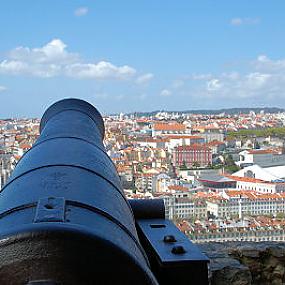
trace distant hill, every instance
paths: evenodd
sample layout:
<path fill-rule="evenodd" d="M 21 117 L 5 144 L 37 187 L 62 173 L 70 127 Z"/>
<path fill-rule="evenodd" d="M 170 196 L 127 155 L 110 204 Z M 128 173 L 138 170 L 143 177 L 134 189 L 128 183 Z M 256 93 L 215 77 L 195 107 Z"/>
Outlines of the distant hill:
<path fill-rule="evenodd" d="M 175 111 L 161 110 L 157 110 L 149 112 L 134 112 L 127 114 L 129 115 L 134 114 L 139 117 L 146 116 L 152 116 L 158 113 L 159 112 L 176 113 L 181 114 L 196 114 L 211 115 L 215 115 L 223 113 L 230 115 L 238 114 L 242 113 L 247 115 L 250 111 L 254 111 L 256 113 L 261 113 L 259 112 L 263 111 L 266 113 L 272 113 L 285 112 L 285 108 L 271 107 L 266 107 L 262 108 L 257 107 L 259 108 L 234 108 L 214 109 L 209 109 L 193 110 Z"/>

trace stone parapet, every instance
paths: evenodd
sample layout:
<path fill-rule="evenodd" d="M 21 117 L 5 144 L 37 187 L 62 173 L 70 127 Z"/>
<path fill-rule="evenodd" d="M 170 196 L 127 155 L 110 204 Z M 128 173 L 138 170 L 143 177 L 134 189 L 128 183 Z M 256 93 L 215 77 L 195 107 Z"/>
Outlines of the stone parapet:
<path fill-rule="evenodd" d="M 285 284 L 285 243 L 273 242 L 224 242 L 222 243 L 212 243 L 198 244 L 198 246 L 210 259 L 210 275 L 211 285 L 264 285 L 268 284 L 273 285 Z"/>

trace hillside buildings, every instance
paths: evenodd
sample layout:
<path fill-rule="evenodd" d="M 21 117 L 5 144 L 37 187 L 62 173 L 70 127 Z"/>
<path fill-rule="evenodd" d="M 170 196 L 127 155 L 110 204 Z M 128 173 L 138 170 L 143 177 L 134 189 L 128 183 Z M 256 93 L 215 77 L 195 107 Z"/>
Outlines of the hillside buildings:
<path fill-rule="evenodd" d="M 260 113 L 228 115 L 181 114 L 175 113 L 159 112 L 158 114 L 138 118 L 134 115 L 108 116 L 104 117 L 106 130 L 104 143 L 108 154 L 117 168 L 123 189 L 129 199 L 164 199 L 167 216 L 175 221 L 195 242 L 211 241 L 238 240 L 244 239 L 257 241 L 263 239 L 284 240 L 285 219 L 285 151 L 283 139 L 280 135 L 272 136 L 234 136 L 237 131 L 260 130 L 284 127 L 285 115 Z M 10 119 L 0 121 L 0 161 L 1 187 L 6 182 L 11 172 L 20 158 L 32 145 L 38 136 L 39 119 Z M 265 224 L 262 219 L 267 219 Z"/>

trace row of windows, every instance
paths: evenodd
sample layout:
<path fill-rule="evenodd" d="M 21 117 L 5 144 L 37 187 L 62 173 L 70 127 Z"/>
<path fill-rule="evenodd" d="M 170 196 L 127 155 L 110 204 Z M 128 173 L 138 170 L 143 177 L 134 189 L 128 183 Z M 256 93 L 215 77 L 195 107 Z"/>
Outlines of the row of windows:
<path fill-rule="evenodd" d="M 238 189 L 251 190 L 262 192 L 267 193 L 273 193 L 276 191 L 273 189 L 264 188 L 253 186 L 249 186 L 239 185 L 238 183 L 237 187 Z"/>
<path fill-rule="evenodd" d="M 285 240 L 284 236 L 280 236 L 282 237 L 266 237 L 262 238 L 248 237 L 244 238 L 240 237 L 228 238 L 230 237 L 224 238 L 219 237 L 217 238 L 211 238 L 211 239 L 207 237 L 195 237 L 191 238 L 191 239 L 196 241 L 197 243 L 200 239 L 201 242 L 207 242 L 214 241 L 218 242 L 237 241 L 241 241 L 239 240 L 246 241 L 251 241 L 255 242 L 266 241 L 283 241 Z"/>
<path fill-rule="evenodd" d="M 197 237 L 217 238 L 234 237 L 258 237 L 277 236 L 284 236 L 285 238 L 284 231 L 285 230 L 267 231 L 251 231 L 251 230 L 247 232 L 225 232 L 221 234 L 219 233 L 209 233 L 197 235 L 193 234 L 189 234 L 190 236 Z"/>
<path fill-rule="evenodd" d="M 194 208 L 194 204 L 192 203 L 190 204 L 176 204 L 175 207 L 178 208 L 190 208 L 188 207 Z"/>

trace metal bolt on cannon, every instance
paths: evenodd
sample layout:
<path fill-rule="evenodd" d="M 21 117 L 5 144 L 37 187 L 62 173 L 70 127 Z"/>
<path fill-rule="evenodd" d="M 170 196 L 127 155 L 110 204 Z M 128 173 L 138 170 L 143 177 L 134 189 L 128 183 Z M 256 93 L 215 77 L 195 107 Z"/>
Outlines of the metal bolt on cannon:
<path fill-rule="evenodd" d="M 0 285 L 37 284 L 77 284 L 202 284 L 208 284 L 208 259 L 171 222 L 164 217 L 164 205 L 162 200 L 126 200 L 115 166 L 107 155 L 103 144 L 104 132 L 104 124 L 100 113 L 89 103 L 76 99 L 65 99 L 57 102 L 47 109 L 42 118 L 40 128 L 40 136 L 32 148 L 22 157 L 9 180 L 0 193 Z"/>

